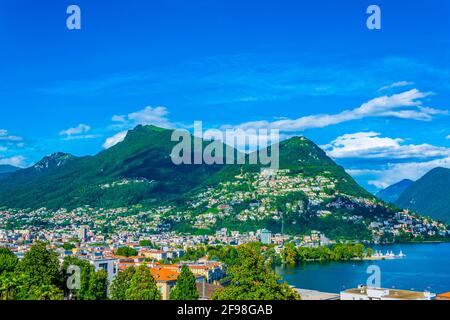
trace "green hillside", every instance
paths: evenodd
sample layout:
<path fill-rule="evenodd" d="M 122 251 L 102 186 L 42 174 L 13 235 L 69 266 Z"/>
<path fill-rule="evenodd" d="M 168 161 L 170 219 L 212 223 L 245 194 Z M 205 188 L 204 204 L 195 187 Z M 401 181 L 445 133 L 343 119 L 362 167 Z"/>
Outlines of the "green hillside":
<path fill-rule="evenodd" d="M 450 223 L 450 169 L 440 168 L 435 168 L 413 184 L 403 192 L 395 204 L 403 208 L 408 208 L 416 211 L 424 215 L 430 216 L 435 219 Z"/>
<path fill-rule="evenodd" d="M 19 208 L 39 208 L 43 206 L 54 209 L 63 207 L 72 208 L 87 205 L 95 207 L 115 207 L 139 204 L 149 205 L 174 201 L 181 203 L 204 187 L 231 180 L 241 172 L 260 172 L 261 165 L 174 165 L 170 157 L 170 153 L 177 142 L 171 142 L 171 130 L 150 126 L 139 126 L 129 131 L 124 141 L 94 156 L 76 157 L 63 153 L 59 153 L 46 157 L 32 167 L 17 171 L 0 182 L 0 206 Z M 280 169 L 288 169 L 293 173 L 301 173 L 306 176 L 315 176 L 322 173 L 335 177 L 338 181 L 337 189 L 346 194 L 358 196 L 372 197 L 355 182 L 342 168 L 338 166 L 318 147 L 308 139 L 301 137 L 295 137 L 280 143 Z M 209 143 L 203 142 L 204 147 Z"/>

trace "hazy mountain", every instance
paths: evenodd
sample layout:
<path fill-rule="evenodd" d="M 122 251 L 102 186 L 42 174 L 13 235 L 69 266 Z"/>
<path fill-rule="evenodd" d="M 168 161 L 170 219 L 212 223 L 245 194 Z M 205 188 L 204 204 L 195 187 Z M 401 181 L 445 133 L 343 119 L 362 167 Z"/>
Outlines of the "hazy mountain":
<path fill-rule="evenodd" d="M 0 165 L 0 180 L 1 180 L 7 177 L 16 171 L 21 169 L 18 167 L 17 167 L 10 165 Z"/>
<path fill-rule="evenodd" d="M 429 172 L 409 187 L 403 192 L 395 203 L 399 207 L 412 209 L 424 215 L 430 216 L 434 218 L 445 222 L 450 223 L 450 169 L 442 168 L 435 168 Z"/>
<path fill-rule="evenodd" d="M 377 197 L 388 203 L 394 203 L 407 188 L 411 186 L 414 182 L 414 181 L 407 179 L 405 179 L 384 189 L 380 191 L 376 194 Z"/>

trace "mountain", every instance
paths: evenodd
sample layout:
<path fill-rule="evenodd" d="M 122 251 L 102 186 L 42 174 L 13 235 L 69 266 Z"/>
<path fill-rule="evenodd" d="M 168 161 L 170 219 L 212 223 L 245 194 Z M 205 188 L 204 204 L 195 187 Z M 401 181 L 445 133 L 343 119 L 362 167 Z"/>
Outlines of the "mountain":
<path fill-rule="evenodd" d="M 63 153 L 56 153 L 43 159 L 30 168 L 20 170 L 5 178 L 0 184 L 0 206 L 20 208 L 39 208 L 44 206 L 50 208 L 70 208 L 88 205 L 95 207 L 109 207 L 130 206 L 136 204 L 151 205 L 157 203 L 167 203 L 171 202 L 182 203 L 206 187 L 225 181 L 231 181 L 241 172 L 259 172 L 263 166 L 247 164 L 243 165 L 224 165 L 188 164 L 174 165 L 170 156 L 173 148 L 178 142 L 171 141 L 172 130 L 164 129 L 153 126 L 139 126 L 129 131 L 124 141 L 94 156 L 78 157 Z M 303 137 L 295 137 L 279 143 L 280 161 L 280 169 L 288 169 L 293 173 L 300 173 L 306 176 L 315 176 L 322 173 L 333 177 L 336 181 L 336 189 L 345 194 L 370 198 L 371 196 L 348 175 L 343 168 L 337 165 L 313 142 Z M 251 155 L 244 155 L 233 149 L 234 155 L 244 157 L 248 160 Z M 196 139 L 202 144 L 204 149 L 209 142 Z M 222 145 L 225 154 L 231 147 Z"/>
<path fill-rule="evenodd" d="M 210 154 L 212 143 L 186 134 L 183 140 L 184 150 L 177 150 L 181 141 L 172 141 L 173 131 L 153 126 L 138 126 L 128 132 L 123 141 L 93 156 L 78 157 L 60 152 L 46 157 L 31 167 L 17 171 L 0 181 L 0 208 L 7 208 L 13 218 L 7 222 L 20 230 L 38 224 L 45 226 L 66 226 L 70 221 L 69 217 L 90 221 L 103 233 L 130 230 L 174 231 L 191 234 L 213 234 L 222 228 L 245 232 L 266 228 L 275 233 L 302 235 L 318 231 L 335 240 L 348 240 L 407 241 L 420 239 L 435 240 L 446 235 L 445 227 L 438 225 L 425 225 L 422 217 L 404 212 L 376 198 L 361 187 L 316 144 L 304 137 L 293 137 L 255 153 L 244 154 L 229 146 L 214 141 L 215 151 L 209 156 L 226 163 L 226 155 L 233 154 L 236 159 L 245 160 L 243 164 L 206 164 L 205 154 Z M 253 158 L 266 154 L 270 158 L 278 151 L 279 169 L 275 170 L 264 164 L 251 164 Z M 175 164 L 172 160 L 171 153 L 190 160 L 197 158 L 200 152 L 196 146 L 201 147 L 203 162 L 195 164 Z M 398 231 L 395 226 L 405 219 L 409 221 L 414 233 Z M 62 208 L 69 210 L 51 214 Z M 50 210 L 35 210 L 44 207 Z"/>
<path fill-rule="evenodd" d="M 414 182 L 414 181 L 407 179 L 405 179 L 384 189 L 380 191 L 376 194 L 377 197 L 388 203 L 394 203 L 407 188 L 411 186 Z"/>
<path fill-rule="evenodd" d="M 0 165 L 0 180 L 1 180 L 5 178 L 13 173 L 21 168 L 10 165 Z"/>
<path fill-rule="evenodd" d="M 42 172 L 56 169 L 60 167 L 65 165 L 66 163 L 75 159 L 76 158 L 72 155 L 60 152 L 45 157 L 33 166 L 32 169 L 39 172 Z"/>
<path fill-rule="evenodd" d="M 409 187 L 403 192 L 395 203 L 399 207 L 411 209 L 425 215 L 430 216 L 435 219 L 450 223 L 450 169 L 442 168 L 435 168 L 426 174 Z"/>

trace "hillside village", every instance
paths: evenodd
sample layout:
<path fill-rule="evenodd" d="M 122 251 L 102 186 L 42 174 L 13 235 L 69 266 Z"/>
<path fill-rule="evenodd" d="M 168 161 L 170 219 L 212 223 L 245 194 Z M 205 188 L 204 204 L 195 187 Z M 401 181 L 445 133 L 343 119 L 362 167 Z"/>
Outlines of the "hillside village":
<path fill-rule="evenodd" d="M 0 209 L 0 247 L 6 247 L 20 259 L 24 259 L 36 243 L 45 242 L 57 255 L 60 263 L 73 258 L 88 262 L 96 272 L 105 271 L 110 285 L 118 274 L 133 267 L 145 266 L 149 269 L 163 300 L 168 300 L 183 269 L 187 266 L 194 276 L 199 299 L 211 299 L 214 293 L 227 286 L 227 263 L 210 256 L 205 249 L 213 250 L 230 246 L 234 248 L 244 244 L 259 243 L 270 261 L 279 263 L 294 246 L 295 250 L 312 249 L 332 251 L 334 247 L 343 244 L 351 255 L 341 259 L 381 259 L 385 256 L 374 256 L 360 244 L 421 241 L 432 240 L 441 242 L 450 238 L 450 232 L 447 225 L 404 210 L 395 209 L 375 198 L 356 197 L 345 193 L 338 187 L 339 181 L 328 171 L 315 176 L 307 176 L 301 173 L 294 173 L 287 169 L 279 170 L 264 169 L 259 172 L 241 172 L 232 179 L 201 190 L 195 194 L 184 204 L 171 204 L 146 207 L 139 205 L 115 208 L 98 208 L 83 206 L 70 210 L 63 208 L 52 210 L 45 208 L 35 209 Z M 129 184 L 153 183 L 145 179 L 136 178 L 115 181 L 98 186 L 103 189 L 112 189 Z M 133 253 L 125 256 L 118 252 L 125 247 Z M 351 248 L 360 245 L 358 253 Z"/>
<path fill-rule="evenodd" d="M 178 207 L 174 205 L 160 206 L 145 208 L 139 205 L 128 208 L 105 209 L 86 206 L 69 211 L 63 208 L 54 211 L 43 208 L 37 210 L 15 209 L 0 209 L 0 241 L 19 246 L 37 239 L 58 243 L 65 243 L 77 237 L 80 228 L 85 226 L 89 229 L 90 239 L 93 243 L 107 243 L 119 245 L 129 241 L 148 239 L 161 246 L 170 247 L 188 246 L 203 243 L 209 244 L 214 243 L 238 244 L 257 240 L 258 231 L 266 227 L 268 221 L 281 226 L 280 230 L 269 230 L 275 235 L 272 239 L 281 243 L 285 240 L 291 239 L 306 246 L 313 235 L 322 236 L 323 243 L 345 241 L 345 238 L 337 239 L 315 228 L 313 223 L 303 234 L 292 232 L 296 224 L 307 221 L 326 221 L 331 218 L 343 224 L 354 224 L 369 230 L 371 239 L 358 239 L 365 242 L 391 242 L 400 237 L 401 241 L 447 238 L 450 234 L 445 224 L 423 217 L 418 216 L 407 210 L 398 210 L 391 214 L 392 209 L 377 199 L 358 198 L 343 194 L 336 189 L 337 180 L 325 173 L 315 177 L 307 177 L 301 174 L 290 174 L 289 170 L 275 170 L 265 169 L 258 173 L 242 173 L 236 176 L 234 180 L 221 183 L 217 186 L 208 188 L 194 196 L 186 205 Z M 235 228 L 225 226 L 219 222 L 228 220 L 235 221 Z M 180 224 L 188 227 L 184 229 L 177 228 Z M 114 187 L 114 182 L 107 187 Z"/>

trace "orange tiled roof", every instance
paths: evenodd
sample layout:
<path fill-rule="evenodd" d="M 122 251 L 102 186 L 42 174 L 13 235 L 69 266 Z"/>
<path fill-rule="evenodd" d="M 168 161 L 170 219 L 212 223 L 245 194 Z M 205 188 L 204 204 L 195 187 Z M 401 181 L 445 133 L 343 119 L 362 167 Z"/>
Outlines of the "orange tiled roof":
<path fill-rule="evenodd" d="M 450 292 L 445 292 L 447 293 L 444 293 L 437 295 L 436 300 L 450 300 Z"/>
<path fill-rule="evenodd" d="M 152 275 L 156 281 L 174 281 L 178 278 L 179 274 L 180 273 L 171 268 L 161 267 L 162 266 L 158 266 L 156 267 L 150 267 L 150 272 L 151 270 Z M 131 262 L 121 262 L 118 266 L 119 270 L 123 271 L 124 270 L 128 268 L 136 265 L 135 263 Z"/>
<path fill-rule="evenodd" d="M 152 274 L 156 281 L 174 281 L 178 278 L 179 274 L 178 272 L 164 268 L 159 267 L 155 268 L 150 268 L 150 270 Z"/>

